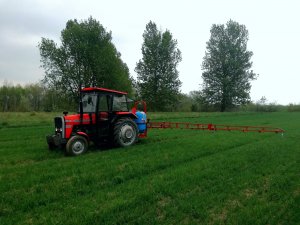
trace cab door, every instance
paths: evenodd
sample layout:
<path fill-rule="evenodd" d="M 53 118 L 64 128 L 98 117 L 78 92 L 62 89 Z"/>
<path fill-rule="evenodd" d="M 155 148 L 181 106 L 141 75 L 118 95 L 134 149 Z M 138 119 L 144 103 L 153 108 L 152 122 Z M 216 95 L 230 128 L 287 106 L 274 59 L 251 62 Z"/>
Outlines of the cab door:
<path fill-rule="evenodd" d="M 104 137 L 109 135 L 109 124 L 110 126 L 109 120 L 109 116 L 111 100 L 111 96 L 106 94 L 99 94 L 98 99 L 98 103 L 97 122 L 97 127 L 99 138 Z"/>

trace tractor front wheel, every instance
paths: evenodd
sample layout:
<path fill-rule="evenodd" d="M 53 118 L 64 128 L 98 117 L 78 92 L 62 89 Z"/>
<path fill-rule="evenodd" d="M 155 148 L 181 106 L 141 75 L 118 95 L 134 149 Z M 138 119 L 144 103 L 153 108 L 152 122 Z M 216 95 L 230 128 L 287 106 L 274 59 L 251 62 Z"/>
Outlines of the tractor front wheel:
<path fill-rule="evenodd" d="M 128 118 L 121 118 L 115 123 L 114 130 L 114 143 L 116 146 L 125 147 L 129 146 L 133 144 L 137 141 L 138 135 L 138 128 L 136 124 L 132 119 Z"/>
<path fill-rule="evenodd" d="M 87 151 L 88 146 L 88 142 L 87 142 L 86 138 L 77 135 L 72 137 L 68 140 L 66 147 L 66 151 L 67 155 L 74 156 L 80 155 Z"/>

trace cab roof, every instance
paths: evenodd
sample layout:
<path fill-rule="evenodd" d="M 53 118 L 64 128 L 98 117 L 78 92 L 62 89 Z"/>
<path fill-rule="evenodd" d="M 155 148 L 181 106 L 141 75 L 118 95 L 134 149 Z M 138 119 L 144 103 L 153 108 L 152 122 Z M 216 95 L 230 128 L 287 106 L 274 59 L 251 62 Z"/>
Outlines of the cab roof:
<path fill-rule="evenodd" d="M 92 92 L 90 91 L 101 92 L 112 93 L 125 95 L 129 94 L 127 92 L 123 92 L 110 89 L 103 88 L 97 87 L 87 87 L 89 88 L 84 88 L 80 91 L 83 92 Z"/>

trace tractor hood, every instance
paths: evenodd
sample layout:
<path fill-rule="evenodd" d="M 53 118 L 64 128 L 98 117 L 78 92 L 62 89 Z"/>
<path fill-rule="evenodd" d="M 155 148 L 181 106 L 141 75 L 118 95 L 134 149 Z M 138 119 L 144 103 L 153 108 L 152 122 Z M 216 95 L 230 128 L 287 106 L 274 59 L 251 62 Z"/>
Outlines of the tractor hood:
<path fill-rule="evenodd" d="M 68 115 L 64 116 L 66 132 L 65 133 L 65 137 L 68 138 L 70 137 L 74 126 L 83 125 L 95 124 L 96 122 L 96 118 L 95 114 L 83 114 L 82 117 L 82 121 L 80 115 L 81 114 L 74 114 L 72 115 Z"/>
<path fill-rule="evenodd" d="M 73 124 L 74 125 L 80 124 L 81 120 L 80 122 L 80 114 L 72 114 L 74 115 L 70 115 L 64 116 L 64 117 L 66 124 L 69 123 Z M 82 123 L 85 124 L 89 123 L 90 122 L 95 122 L 95 114 L 92 114 L 91 116 L 88 114 L 83 114 L 82 119 Z"/>

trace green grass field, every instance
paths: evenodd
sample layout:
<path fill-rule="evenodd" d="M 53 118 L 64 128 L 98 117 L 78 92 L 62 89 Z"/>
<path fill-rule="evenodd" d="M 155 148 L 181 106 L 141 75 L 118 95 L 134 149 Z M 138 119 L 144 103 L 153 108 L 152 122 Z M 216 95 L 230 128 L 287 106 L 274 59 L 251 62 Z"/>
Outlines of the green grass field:
<path fill-rule="evenodd" d="M 300 224 L 300 113 L 171 113 L 149 114 L 152 120 L 241 125 L 258 125 L 280 127 L 286 131 L 284 135 L 269 133 L 249 133 L 220 131 L 216 132 L 193 130 L 150 130 L 148 137 L 131 147 L 106 150 L 92 148 L 87 154 L 77 157 L 65 157 L 62 151 L 48 152 L 45 135 L 53 132 L 53 117 L 57 114 L 35 113 L 0 113 L 0 224 L 139 224 L 263 224 L 284 224 L 289 225 Z"/>

